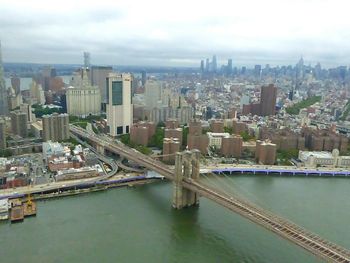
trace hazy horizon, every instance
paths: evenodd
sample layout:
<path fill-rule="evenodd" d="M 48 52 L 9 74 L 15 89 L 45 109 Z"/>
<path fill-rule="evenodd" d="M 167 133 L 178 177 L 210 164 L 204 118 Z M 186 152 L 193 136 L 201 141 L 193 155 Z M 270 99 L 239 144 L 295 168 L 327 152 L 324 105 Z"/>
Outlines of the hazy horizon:
<path fill-rule="evenodd" d="M 64 0 L 55 5 L 37 0 L 26 2 L 0 0 L 0 38 L 2 42 L 3 61 L 11 63 L 81 64 L 83 51 L 91 52 L 91 64 L 102 65 L 187 67 L 198 67 L 201 59 L 212 59 L 212 55 L 217 54 L 219 65 L 226 64 L 228 58 L 232 58 L 234 66 L 252 66 L 256 64 L 285 65 L 295 65 L 302 55 L 306 64 L 315 65 L 318 61 L 325 67 L 333 67 L 341 65 L 347 65 L 350 60 L 350 31 L 350 22 L 347 18 L 347 11 L 350 3 L 344 0 L 304 0 L 288 1 L 268 0 L 264 1 L 252 0 L 237 3 L 229 1 L 219 0 L 213 3 L 180 0 L 175 3 L 167 3 L 157 0 L 139 1 L 135 0 L 123 1 L 109 1 L 103 0 L 98 2 L 72 1 Z"/>

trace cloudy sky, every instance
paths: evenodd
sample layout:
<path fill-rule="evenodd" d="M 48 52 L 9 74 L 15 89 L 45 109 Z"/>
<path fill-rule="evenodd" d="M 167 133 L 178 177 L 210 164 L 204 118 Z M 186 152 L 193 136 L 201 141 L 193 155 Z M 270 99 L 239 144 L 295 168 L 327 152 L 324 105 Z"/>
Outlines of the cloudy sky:
<path fill-rule="evenodd" d="M 82 51 L 90 51 L 93 64 L 176 66 L 197 66 L 200 59 L 217 55 L 220 64 L 225 62 L 228 58 L 232 58 L 235 65 L 271 64 L 269 65 L 295 64 L 302 54 L 307 64 L 321 62 L 323 66 L 350 65 L 350 21 L 349 17 L 350 1 L 346 0 L 192 0 L 116 0 L 112 1 L 68 0 L 51 1 L 35 0 L 0 0 L 0 38 L 2 42 L 3 58 L 5 62 L 62 63 L 82 63 Z"/>

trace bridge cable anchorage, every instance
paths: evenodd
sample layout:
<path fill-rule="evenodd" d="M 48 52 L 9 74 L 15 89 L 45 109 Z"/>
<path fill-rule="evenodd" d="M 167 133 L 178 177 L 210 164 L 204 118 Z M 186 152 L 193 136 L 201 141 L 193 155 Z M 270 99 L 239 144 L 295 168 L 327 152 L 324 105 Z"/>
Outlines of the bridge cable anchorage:
<path fill-rule="evenodd" d="M 321 258 L 331 262 L 350 262 L 350 252 L 344 248 L 328 241 L 285 219 L 255 205 L 239 197 L 225 194 L 222 190 L 216 190 L 195 180 L 186 180 L 182 180 L 182 186 L 190 191 L 194 192 L 211 200 L 221 205 L 255 223 L 271 231 L 288 240 Z M 125 146 L 122 146 L 105 142 L 99 138 L 88 136 L 86 131 L 71 126 L 71 131 L 84 138 L 88 138 L 92 143 L 102 144 L 104 148 L 117 153 L 125 157 L 161 174 L 169 179 L 174 180 L 174 169 L 138 152 L 131 150 Z"/>

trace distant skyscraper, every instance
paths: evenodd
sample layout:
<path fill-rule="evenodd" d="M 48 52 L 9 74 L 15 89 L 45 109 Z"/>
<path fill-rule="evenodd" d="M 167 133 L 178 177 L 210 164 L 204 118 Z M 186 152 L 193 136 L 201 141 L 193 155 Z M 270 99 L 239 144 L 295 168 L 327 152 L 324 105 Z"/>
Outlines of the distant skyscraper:
<path fill-rule="evenodd" d="M 56 69 L 50 66 L 47 66 L 43 67 L 42 71 L 42 75 L 45 77 L 53 78 L 57 76 L 57 74 Z"/>
<path fill-rule="evenodd" d="M 200 70 L 202 74 L 204 71 L 204 60 L 201 60 L 200 66 Z"/>
<path fill-rule="evenodd" d="M 11 80 L 11 85 L 13 89 L 14 89 L 16 94 L 19 94 L 20 92 L 20 78 L 18 77 L 12 77 Z"/>
<path fill-rule="evenodd" d="M 207 72 L 209 72 L 210 67 L 209 69 L 210 66 L 209 63 L 209 59 L 208 58 L 206 59 L 205 70 Z"/>
<path fill-rule="evenodd" d="M 55 68 L 53 68 L 50 66 L 45 66 L 42 70 L 42 85 L 45 91 L 51 90 L 50 89 L 50 85 L 51 79 L 56 77 L 57 73 Z"/>
<path fill-rule="evenodd" d="M 271 84 L 267 86 L 262 86 L 261 89 L 260 109 L 260 112 L 261 116 L 266 116 L 275 115 L 275 111 L 277 94 L 277 88 L 272 84 Z"/>
<path fill-rule="evenodd" d="M 86 68 L 90 68 L 91 64 L 90 63 L 90 54 L 91 53 L 87 52 L 82 53 L 84 54 L 84 67 Z"/>
<path fill-rule="evenodd" d="M 4 78 L 3 66 L 2 62 L 1 43 L 0 41 L 0 115 L 8 115 L 8 102 L 6 84 Z"/>
<path fill-rule="evenodd" d="M 316 79 L 320 79 L 321 77 L 322 72 L 322 68 L 320 63 L 317 63 L 316 67 L 315 65 L 314 75 Z"/>
<path fill-rule="evenodd" d="M 111 136 L 115 136 L 131 132 L 130 131 L 130 128 L 133 122 L 133 109 L 131 92 L 132 82 L 132 78 L 131 74 L 127 73 L 117 74 L 112 72 L 107 79 L 107 103 L 106 107 L 107 119 L 107 125 L 109 128 L 109 132 Z"/>
<path fill-rule="evenodd" d="M 227 75 L 232 75 L 233 71 L 233 66 L 232 59 L 228 59 L 227 70 Z"/>
<path fill-rule="evenodd" d="M 215 74 L 217 71 L 217 59 L 216 55 L 213 55 L 212 64 L 212 70 Z"/>
<path fill-rule="evenodd" d="M 142 80 L 141 78 L 142 84 L 142 85 L 144 88 L 147 80 L 147 78 L 146 71 L 144 70 L 141 72 L 142 76 Z"/>
<path fill-rule="evenodd" d="M 261 75 L 261 71 L 262 69 L 261 65 L 255 65 L 254 70 L 254 76 L 256 79 L 260 79 Z"/>
<path fill-rule="evenodd" d="M 106 81 L 109 74 L 113 72 L 113 68 L 110 66 L 93 66 L 90 68 L 90 72 L 91 84 L 99 87 L 101 96 L 101 100 L 104 104 L 105 103 L 107 102 L 106 85 Z"/>
<path fill-rule="evenodd" d="M 299 88 L 302 84 L 302 83 L 304 76 L 304 61 L 302 56 L 296 66 L 296 72 L 295 70 L 296 76 L 296 89 L 300 89 Z"/>

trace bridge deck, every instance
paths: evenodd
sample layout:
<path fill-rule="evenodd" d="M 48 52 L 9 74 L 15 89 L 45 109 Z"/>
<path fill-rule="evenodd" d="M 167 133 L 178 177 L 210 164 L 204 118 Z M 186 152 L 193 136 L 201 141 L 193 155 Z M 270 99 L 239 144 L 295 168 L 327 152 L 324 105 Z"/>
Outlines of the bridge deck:
<path fill-rule="evenodd" d="M 287 239 L 320 257 L 324 259 L 336 262 L 350 262 L 350 251 L 326 240 L 287 220 L 260 208 L 238 197 L 234 197 L 226 195 L 217 190 L 201 184 L 200 182 L 188 181 L 184 182 L 184 187 L 196 192 L 205 197 L 231 210 L 281 236 Z"/>
<path fill-rule="evenodd" d="M 309 168 L 301 168 L 290 166 L 292 167 L 282 167 L 274 166 L 274 167 L 254 166 L 249 167 L 236 165 L 238 166 L 226 167 L 216 167 L 210 168 L 210 167 L 203 169 L 208 172 L 219 173 L 226 172 L 235 173 L 233 172 L 246 173 L 258 173 L 275 174 L 273 173 L 282 174 L 293 174 L 293 175 L 297 174 L 312 175 L 312 174 L 322 176 L 326 175 L 335 176 L 350 176 L 350 171 L 345 169 L 319 168 L 321 169 Z"/>
<path fill-rule="evenodd" d="M 319 257 L 332 262 L 350 262 L 350 251 L 326 240 L 287 220 L 282 218 L 252 204 L 247 201 L 235 196 L 229 196 L 216 189 L 190 179 L 185 179 L 182 183 L 183 187 L 195 192 L 229 209 L 275 233 L 284 238 L 289 240 Z M 117 144 L 103 140 L 95 136 L 89 134 L 80 128 L 71 126 L 71 132 L 72 132 L 102 146 L 107 149 L 140 164 L 148 169 L 155 171 L 171 180 L 174 180 L 174 170 L 160 162 L 142 154 L 121 144 Z"/>

